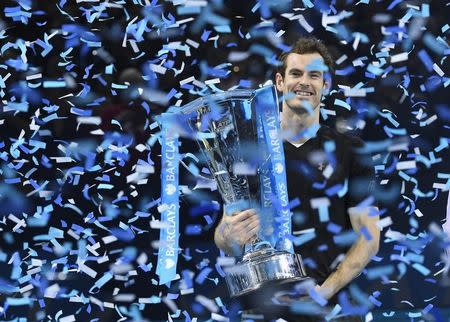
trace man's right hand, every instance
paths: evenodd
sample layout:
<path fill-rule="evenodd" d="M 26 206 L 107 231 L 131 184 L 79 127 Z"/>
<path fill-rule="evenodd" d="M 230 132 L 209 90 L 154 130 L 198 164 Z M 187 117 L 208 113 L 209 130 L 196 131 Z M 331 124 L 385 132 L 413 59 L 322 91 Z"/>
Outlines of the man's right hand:
<path fill-rule="evenodd" d="M 241 254 L 243 246 L 256 238 L 260 228 L 259 216 L 254 209 L 249 209 L 241 212 L 237 212 L 232 215 L 228 215 L 224 214 L 215 232 L 215 241 L 217 246 L 228 254 L 237 256 Z"/>

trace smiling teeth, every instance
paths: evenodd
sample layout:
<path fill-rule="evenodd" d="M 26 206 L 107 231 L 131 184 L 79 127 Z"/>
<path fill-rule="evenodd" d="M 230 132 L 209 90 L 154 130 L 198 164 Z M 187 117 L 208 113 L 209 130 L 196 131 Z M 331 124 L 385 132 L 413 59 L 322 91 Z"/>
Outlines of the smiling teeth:
<path fill-rule="evenodd" d="M 306 96 L 311 96 L 312 94 L 308 92 L 300 91 L 295 91 L 296 96 L 297 95 Z"/>

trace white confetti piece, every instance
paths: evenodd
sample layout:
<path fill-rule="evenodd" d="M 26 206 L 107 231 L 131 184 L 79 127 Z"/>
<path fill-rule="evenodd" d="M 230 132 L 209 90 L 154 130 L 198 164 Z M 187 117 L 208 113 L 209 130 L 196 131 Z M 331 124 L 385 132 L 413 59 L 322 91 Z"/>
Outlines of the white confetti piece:
<path fill-rule="evenodd" d="M 392 220 L 390 216 L 387 217 L 383 218 L 377 221 L 376 226 L 381 230 L 382 230 L 387 227 L 393 224 Z"/>
<path fill-rule="evenodd" d="M 211 314 L 211 318 L 213 321 L 228 322 L 229 322 L 229 318 L 213 312 Z"/>
<path fill-rule="evenodd" d="M 366 89 L 362 88 L 358 89 L 357 88 L 353 88 L 351 89 L 347 89 L 344 91 L 344 95 L 347 97 L 365 97 L 366 95 Z"/>
<path fill-rule="evenodd" d="M 179 82 L 180 86 L 187 84 L 194 81 L 195 80 L 194 76 L 190 76 L 192 77 L 189 77 L 185 79 L 184 79 Z"/>
<path fill-rule="evenodd" d="M 246 59 L 250 56 L 250 54 L 249 52 L 245 52 L 233 51 L 228 55 L 228 61 L 231 62 L 237 62 L 242 61 Z"/>
<path fill-rule="evenodd" d="M 144 173 L 148 174 L 155 173 L 155 169 L 154 166 L 148 165 L 137 165 L 136 168 L 136 172 L 140 173 Z"/>
<path fill-rule="evenodd" d="M 154 296 L 150 298 L 140 298 L 138 299 L 138 303 L 149 304 L 153 304 L 160 303 L 162 299 L 160 297 Z"/>
<path fill-rule="evenodd" d="M 103 302 L 103 306 L 106 308 L 110 308 L 113 309 L 115 308 L 115 304 L 111 302 Z"/>
<path fill-rule="evenodd" d="M 100 125 L 101 123 L 101 118 L 99 117 L 77 117 L 77 121 L 79 124 L 83 124 Z"/>
<path fill-rule="evenodd" d="M 49 298 L 56 298 L 57 294 L 60 290 L 60 288 L 58 284 L 54 284 L 48 287 L 47 287 L 44 293 L 44 297 Z"/>
<path fill-rule="evenodd" d="M 70 316 L 61 317 L 59 320 L 59 322 L 72 322 L 76 321 L 75 316 L 73 315 L 68 315 Z M 77 0 L 77 2 L 79 1 L 81 0 Z"/>
<path fill-rule="evenodd" d="M 150 64 L 150 66 L 151 70 L 155 72 L 156 73 L 163 74 L 163 76 L 166 72 L 167 70 L 168 69 L 160 65 Z"/>
<path fill-rule="evenodd" d="M 91 268 L 87 266 L 81 261 L 77 261 L 79 270 L 85 273 L 89 276 L 93 278 L 95 278 L 97 276 L 97 272 Z"/>
<path fill-rule="evenodd" d="M 182 295 L 193 294 L 194 292 L 194 288 L 191 288 L 187 289 L 181 289 L 180 291 L 180 295 Z"/>
<path fill-rule="evenodd" d="M 9 219 L 15 223 L 17 224 L 11 229 L 15 232 L 19 229 L 27 226 L 25 221 L 24 219 L 20 219 L 15 216 L 16 215 L 10 214 L 8 215 L 8 219 Z"/>
<path fill-rule="evenodd" d="M 42 78 L 42 74 L 41 73 L 37 73 L 39 74 L 30 75 L 26 77 L 26 80 L 33 80 Z"/>
<path fill-rule="evenodd" d="M 135 294 L 118 294 L 114 296 L 114 300 L 120 302 L 133 302 L 135 300 L 136 296 Z"/>
<path fill-rule="evenodd" d="M 410 161 L 401 161 L 397 163 L 396 168 L 397 170 L 401 170 L 412 169 L 416 168 L 416 161 L 414 160 Z"/>
<path fill-rule="evenodd" d="M 144 144 L 139 144 L 137 145 L 136 145 L 135 149 L 139 151 L 140 152 L 142 152 L 148 149 L 147 148 Z"/>
<path fill-rule="evenodd" d="M 205 80 L 204 84 L 205 83 L 207 85 L 214 84 L 218 84 L 220 83 L 220 79 L 219 78 L 215 78 L 213 79 Z"/>
<path fill-rule="evenodd" d="M 406 52 L 402 53 L 401 53 L 391 56 L 391 63 L 395 63 L 404 61 L 408 60 L 408 53 Z"/>
<path fill-rule="evenodd" d="M 20 288 L 20 293 L 22 294 L 27 292 L 33 289 L 35 287 L 31 284 L 28 284 L 24 286 L 25 287 Z"/>
<path fill-rule="evenodd" d="M 93 135 L 104 135 L 104 134 L 103 130 L 99 129 L 95 130 L 88 132 Z"/>
<path fill-rule="evenodd" d="M 42 268 L 41 267 L 38 267 L 31 269 L 27 271 L 27 275 L 31 275 L 30 276 L 38 273 L 42 271 Z"/>
<path fill-rule="evenodd" d="M 76 161 L 70 157 L 51 157 L 49 158 L 53 160 L 57 163 L 68 163 Z"/>
<path fill-rule="evenodd" d="M 275 35 L 275 37 L 279 38 L 280 37 L 285 33 L 285 30 L 282 29 L 278 31 Z"/>
<path fill-rule="evenodd" d="M 416 217 L 422 217 L 423 215 L 423 214 L 419 209 L 415 209 L 414 213 L 418 216 Z"/>
<path fill-rule="evenodd" d="M 200 44 L 199 43 L 194 41 L 190 39 L 186 39 L 186 43 L 192 47 L 194 48 L 198 48 Z"/>
<path fill-rule="evenodd" d="M 299 16 L 298 20 L 301 26 L 309 33 L 311 33 L 314 29 L 306 20 L 303 15 L 299 15 Z"/>

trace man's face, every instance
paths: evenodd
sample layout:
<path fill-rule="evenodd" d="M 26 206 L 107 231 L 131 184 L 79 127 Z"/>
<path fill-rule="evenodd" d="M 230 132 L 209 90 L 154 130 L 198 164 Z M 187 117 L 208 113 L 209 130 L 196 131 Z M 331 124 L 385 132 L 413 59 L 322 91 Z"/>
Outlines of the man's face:
<path fill-rule="evenodd" d="M 328 85 L 324 80 L 324 72 L 326 69 L 322 56 L 318 53 L 298 54 L 292 53 L 288 55 L 286 62 L 286 68 L 284 77 L 279 73 L 276 74 L 276 84 L 278 91 L 282 92 L 284 97 L 284 105 L 298 113 L 304 113 L 307 111 L 315 110 L 319 107 L 323 91 Z"/>

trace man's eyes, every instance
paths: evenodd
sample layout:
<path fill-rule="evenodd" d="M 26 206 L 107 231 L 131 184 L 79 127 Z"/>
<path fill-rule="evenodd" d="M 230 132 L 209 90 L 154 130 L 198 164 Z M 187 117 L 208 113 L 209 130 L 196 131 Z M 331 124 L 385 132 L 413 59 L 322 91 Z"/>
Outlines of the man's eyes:
<path fill-rule="evenodd" d="M 294 77 L 298 77 L 302 76 L 302 73 L 300 72 L 290 72 L 290 75 Z M 312 73 L 314 74 L 310 74 L 310 77 L 314 79 L 318 79 L 322 76 L 321 75 L 317 73 Z"/>

